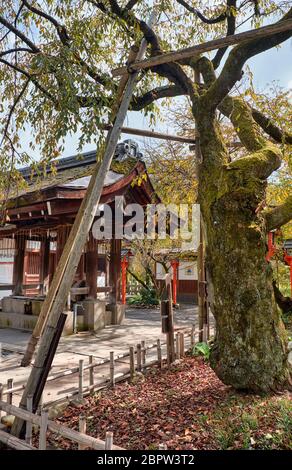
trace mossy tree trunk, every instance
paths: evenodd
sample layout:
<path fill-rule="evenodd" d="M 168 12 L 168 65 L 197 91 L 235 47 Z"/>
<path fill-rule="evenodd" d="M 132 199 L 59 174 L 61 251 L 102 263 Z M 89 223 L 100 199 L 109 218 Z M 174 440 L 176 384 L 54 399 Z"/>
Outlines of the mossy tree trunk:
<path fill-rule="evenodd" d="M 239 99 L 232 104 L 237 114 L 238 133 L 242 141 L 253 153 L 234 162 L 230 162 L 217 126 L 215 113 L 208 113 L 206 104 L 203 99 L 196 116 L 200 132 L 200 142 L 202 161 L 199 167 L 199 200 L 201 207 L 206 243 L 206 266 L 208 278 L 208 288 L 216 323 L 216 337 L 211 353 L 211 366 L 222 381 L 237 388 L 258 392 L 273 390 L 285 386 L 290 378 L 287 360 L 287 337 L 280 313 L 275 301 L 272 283 L 272 270 L 265 258 L 267 250 L 266 241 L 267 232 L 265 219 L 259 208 L 265 197 L 266 179 L 280 164 L 279 151 L 277 147 L 263 140 L 246 106 Z"/>
<path fill-rule="evenodd" d="M 216 321 L 216 337 L 211 353 L 211 366 L 223 382 L 236 388 L 256 392 L 264 392 L 283 388 L 289 384 L 291 373 L 287 359 L 287 337 L 275 299 L 272 284 L 272 270 L 266 260 L 268 231 L 273 228 L 273 222 L 278 227 L 292 218 L 291 201 L 273 211 L 266 212 L 262 210 L 265 204 L 267 178 L 282 165 L 280 148 L 263 135 L 268 134 L 274 141 L 281 143 L 283 138 L 292 143 L 292 136 L 284 133 L 259 112 L 251 108 L 240 98 L 229 95 L 237 81 L 241 79 L 243 66 L 248 59 L 282 43 L 291 37 L 292 31 L 263 38 L 246 41 L 231 50 L 218 76 L 214 69 L 218 68 L 218 52 L 212 62 L 206 57 L 198 57 L 152 67 L 152 71 L 172 82 L 170 87 L 159 87 L 135 101 L 136 109 L 157 99 L 169 96 L 188 95 L 192 108 L 192 112 L 199 132 L 199 138 L 196 144 L 201 148 L 195 154 L 201 158 L 198 164 L 199 198 L 206 242 L 206 260 L 208 293 Z M 247 154 L 232 161 L 220 130 L 218 111 L 224 114 L 231 122 Z M 154 55 L 162 52 L 158 37 L 148 30 L 146 36 Z M 194 76 L 203 76 L 203 83 L 198 85 L 185 70 L 184 66 L 190 67 Z M 280 21 L 292 18 L 291 8 Z"/>

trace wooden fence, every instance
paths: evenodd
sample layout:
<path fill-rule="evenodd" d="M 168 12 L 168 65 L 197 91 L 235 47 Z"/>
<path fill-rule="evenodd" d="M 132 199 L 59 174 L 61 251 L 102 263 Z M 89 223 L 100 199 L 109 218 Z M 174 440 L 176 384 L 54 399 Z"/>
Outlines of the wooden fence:
<path fill-rule="evenodd" d="M 118 382 L 129 379 L 132 380 L 136 372 L 144 372 L 146 369 L 155 365 L 162 368 L 163 359 L 167 359 L 167 350 L 163 351 L 166 347 L 166 342 L 163 342 L 159 339 L 154 343 L 147 345 L 145 341 L 138 343 L 136 347 L 130 346 L 128 351 L 115 355 L 113 351 L 110 352 L 109 357 L 96 361 L 92 355 L 88 356 L 87 363 L 81 358 L 78 366 L 61 371 L 48 377 L 47 382 L 54 381 L 72 375 L 78 375 L 78 385 L 70 393 L 61 399 L 50 402 L 44 403 L 43 406 L 50 406 L 74 397 L 81 399 L 92 391 L 113 386 Z M 203 330 L 195 330 L 195 327 L 187 328 L 183 331 L 175 333 L 175 342 L 176 358 L 178 359 L 182 357 L 188 349 L 194 345 L 201 331 L 206 342 L 209 337 L 209 328 L 205 324 Z M 7 403 L 12 404 L 14 393 L 21 391 L 25 388 L 25 384 L 13 387 L 13 379 L 8 379 L 6 386 L 0 383 L 0 401 L 5 394 L 7 397 Z M 97 367 L 108 365 L 109 372 L 108 377 L 104 380 L 95 381 L 95 371 Z M 116 372 L 116 364 L 123 363 L 127 365 L 128 360 L 128 369 L 123 372 Z M 147 353 L 152 350 L 156 350 L 155 359 L 147 362 Z M 85 383 L 84 376 L 87 370 L 89 371 L 87 384 Z"/>
<path fill-rule="evenodd" d="M 8 446 L 18 450 L 36 450 L 37 448 L 32 445 L 32 435 L 33 425 L 38 427 L 39 434 L 38 439 L 38 450 L 46 450 L 47 446 L 47 430 L 57 434 L 78 444 L 78 449 L 82 450 L 86 448 L 97 450 L 122 450 L 121 447 L 113 445 L 113 433 L 107 431 L 105 441 L 86 435 L 86 423 L 85 418 L 81 417 L 79 419 L 79 432 L 48 419 L 48 409 L 42 409 L 40 416 L 31 412 L 12 405 L 0 400 L 0 409 L 4 411 L 8 414 L 20 418 L 26 422 L 26 431 L 25 440 L 19 439 L 11 435 L 6 431 L 0 429 L 0 441 Z M 28 401 L 30 400 L 28 396 Z"/>
<path fill-rule="evenodd" d="M 135 346 L 130 346 L 128 351 L 116 355 L 111 350 L 109 357 L 95 362 L 93 355 L 88 356 L 87 363 L 81 358 L 78 366 L 59 372 L 48 377 L 47 382 L 57 380 L 74 374 L 78 377 L 76 387 L 66 396 L 56 400 L 42 404 L 39 410 L 40 416 L 32 413 L 32 397 L 28 397 L 27 410 L 21 409 L 13 405 L 13 394 L 24 389 L 25 385 L 13 387 L 13 379 L 8 379 L 6 386 L 0 385 L 0 417 L 1 409 L 7 413 L 20 418 L 26 421 L 26 442 L 18 439 L 6 432 L 0 430 L 0 441 L 16 449 L 32 449 L 31 440 L 32 424 L 40 427 L 39 448 L 46 448 L 44 428 L 58 433 L 64 437 L 78 443 L 79 448 L 108 449 L 111 444 L 113 450 L 119 448 L 112 445 L 112 433 L 107 433 L 105 441 L 98 440 L 86 435 L 86 423 L 84 418 L 80 417 L 79 432 L 70 429 L 48 420 L 47 409 L 52 406 L 74 398 L 81 401 L 92 392 L 111 387 L 115 387 L 116 383 L 127 380 L 133 381 L 137 373 L 144 373 L 146 369 L 155 366 L 161 368 L 168 365 L 167 344 L 158 338 L 156 342 L 148 345 L 143 341 Z M 181 359 L 189 349 L 193 347 L 201 332 L 205 342 L 209 340 L 209 327 L 206 323 L 201 330 L 196 330 L 194 326 L 183 331 L 176 332 L 174 340 L 175 344 L 175 359 Z M 101 366 L 108 366 L 108 378 L 101 380 L 96 380 L 95 370 Z M 121 363 L 129 367 L 123 372 L 116 372 L 117 366 Z M 154 353 L 154 359 L 148 360 L 149 351 Z M 87 383 L 85 383 L 85 373 L 88 369 Z M 6 401 L 2 400 L 6 395 Z"/>

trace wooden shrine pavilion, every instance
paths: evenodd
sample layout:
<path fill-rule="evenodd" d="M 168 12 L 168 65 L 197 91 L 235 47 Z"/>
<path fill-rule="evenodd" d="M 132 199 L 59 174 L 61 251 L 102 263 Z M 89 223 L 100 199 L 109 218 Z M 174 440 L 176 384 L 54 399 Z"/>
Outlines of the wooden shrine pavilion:
<path fill-rule="evenodd" d="M 47 293 L 64 246 L 81 203 L 85 195 L 96 160 L 96 151 L 58 160 L 46 170 L 46 176 L 33 175 L 30 167 L 19 170 L 25 182 L 25 189 L 10 194 L 6 206 L 6 224 L 0 230 L 0 258 L 12 263 L 11 278 L 4 281 L 2 272 L 0 288 L 2 292 L 11 290 L 11 294 L 1 299 L 2 309 L 0 313 L 0 327 L 10 327 L 32 330 L 35 324 L 43 301 Z M 108 324 L 117 324 L 122 321 L 124 314 L 124 307 L 121 303 L 121 239 L 116 239 L 113 232 L 113 239 L 95 240 L 91 231 L 76 271 L 74 283 L 68 295 L 67 310 L 68 315 L 64 331 L 68 334 L 77 329 L 99 329 Z M 108 204 L 114 209 L 115 196 L 122 196 L 126 204 L 137 203 L 143 206 L 159 201 L 152 185 L 137 145 L 134 141 L 129 140 L 118 144 L 111 168 L 107 175 L 103 189 L 100 204 Z"/>

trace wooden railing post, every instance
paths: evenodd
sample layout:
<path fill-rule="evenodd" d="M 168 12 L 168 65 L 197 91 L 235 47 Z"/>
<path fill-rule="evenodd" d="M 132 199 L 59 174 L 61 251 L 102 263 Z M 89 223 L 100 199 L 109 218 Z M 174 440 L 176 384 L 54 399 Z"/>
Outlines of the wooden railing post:
<path fill-rule="evenodd" d="M 131 345 L 129 349 L 130 361 L 130 381 L 133 381 L 135 373 L 135 353 L 133 345 L 132 347 Z"/>
<path fill-rule="evenodd" d="M 7 392 L 7 402 L 8 404 L 12 404 L 13 396 L 13 392 L 9 392 L 8 394 Z M 7 380 L 7 388 L 8 390 L 13 388 L 13 378 L 11 378 Z M 7 414 L 8 416 L 8 413 Z"/>
<path fill-rule="evenodd" d="M 137 369 L 140 373 L 141 372 L 142 366 L 142 361 L 141 348 L 141 344 L 138 343 L 137 346 Z"/>
<path fill-rule="evenodd" d="M 204 322 L 203 329 L 203 333 L 202 338 L 203 342 L 207 342 L 208 340 L 208 325 L 205 323 Z"/>
<path fill-rule="evenodd" d="M 145 371 L 146 357 L 146 352 L 145 341 L 141 341 L 141 357 L 142 369 L 143 373 Z"/>
<path fill-rule="evenodd" d="M 32 442 L 32 424 L 30 421 L 26 421 L 26 429 L 25 440 L 30 446 Z M 33 403 L 33 396 L 31 395 L 30 394 L 27 398 L 27 403 L 26 407 L 27 411 L 32 413 Z"/>
<path fill-rule="evenodd" d="M 191 345 L 192 350 L 195 343 L 195 329 L 194 324 L 191 329 L 191 340 L 190 338 L 191 344 Z"/>
<path fill-rule="evenodd" d="M 161 344 L 160 339 L 157 339 L 157 355 L 158 367 L 161 368 L 162 368 L 162 357 Z"/>
<path fill-rule="evenodd" d="M 114 357 L 114 353 L 112 350 L 110 353 L 110 386 L 113 387 L 115 386 L 115 368 Z"/>
<path fill-rule="evenodd" d="M 41 420 L 39 436 L 39 450 L 46 450 L 46 436 L 48 424 L 48 411 L 46 410 L 42 410 L 41 415 Z"/>
<path fill-rule="evenodd" d="M 79 420 L 79 432 L 83 434 L 86 434 L 86 418 L 82 415 L 80 415 Z M 84 444 L 78 443 L 78 450 L 84 450 L 85 447 Z"/>
<path fill-rule="evenodd" d="M 89 372 L 89 386 L 93 386 L 94 384 L 94 374 L 93 361 L 93 357 L 91 354 L 89 357 L 89 367 L 90 365 Z"/>
<path fill-rule="evenodd" d="M 113 444 L 113 432 L 106 432 L 105 445 L 105 450 L 112 450 Z"/>
<path fill-rule="evenodd" d="M 4 400 L 3 399 L 3 385 L 4 384 L 0 383 L 0 401 Z M 1 413 L 2 415 L 1 410 L 1 406 L 0 409 L 0 421 L 1 419 Z"/>
<path fill-rule="evenodd" d="M 180 359 L 180 341 L 179 334 L 177 331 L 175 339 L 176 351 L 176 359 Z"/>
<path fill-rule="evenodd" d="M 78 399 L 81 403 L 83 400 L 83 378 L 84 370 L 83 366 L 84 362 L 83 360 L 79 360 L 79 386 Z"/>
<path fill-rule="evenodd" d="M 182 331 L 180 334 L 180 356 L 181 358 L 184 357 L 185 353 L 184 349 L 185 347 L 185 343 L 184 334 Z"/>

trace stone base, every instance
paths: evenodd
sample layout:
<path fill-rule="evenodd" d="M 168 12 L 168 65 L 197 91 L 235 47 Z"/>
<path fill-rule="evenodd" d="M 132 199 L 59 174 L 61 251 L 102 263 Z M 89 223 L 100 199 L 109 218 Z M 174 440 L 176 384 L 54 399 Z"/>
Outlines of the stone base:
<path fill-rule="evenodd" d="M 118 303 L 116 304 L 108 304 L 106 307 L 107 311 L 110 312 L 111 312 L 111 322 L 110 324 L 114 325 L 118 325 L 122 323 L 125 317 L 125 305 L 121 304 L 122 303 Z"/>
<path fill-rule="evenodd" d="M 33 330 L 37 321 L 38 317 L 33 315 L 25 315 L 20 313 L 8 312 L 0 312 L 0 328 L 11 328 L 31 331 Z"/>
<path fill-rule="evenodd" d="M 35 316 L 39 316 L 44 300 L 43 298 L 39 299 L 19 296 L 20 297 L 12 296 L 2 298 L 2 311 L 5 312 L 23 314 L 27 314 Z"/>
<path fill-rule="evenodd" d="M 96 331 L 102 329 L 106 326 L 106 322 L 105 301 L 88 299 L 82 302 L 84 310 L 84 330 L 92 330 Z"/>
<path fill-rule="evenodd" d="M 34 328 L 39 317 L 35 315 L 25 315 L 20 313 L 8 312 L 0 312 L 0 328 L 10 328 L 24 330 L 28 331 L 32 331 Z M 70 311 L 66 311 L 67 317 L 63 330 L 62 335 L 63 336 L 71 335 L 73 332 L 73 312 Z"/>
<path fill-rule="evenodd" d="M 64 311 L 64 312 L 67 316 L 62 333 L 62 336 L 68 336 L 73 334 L 73 311 L 69 310 L 71 311 Z"/>

